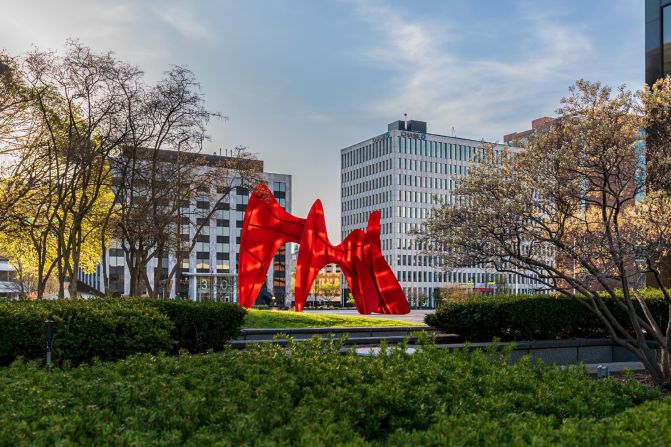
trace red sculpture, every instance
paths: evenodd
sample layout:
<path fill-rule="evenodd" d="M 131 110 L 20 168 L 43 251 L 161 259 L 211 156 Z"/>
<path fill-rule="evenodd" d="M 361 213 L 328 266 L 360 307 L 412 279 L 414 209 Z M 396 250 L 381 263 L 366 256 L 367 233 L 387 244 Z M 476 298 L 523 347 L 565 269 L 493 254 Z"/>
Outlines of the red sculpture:
<path fill-rule="evenodd" d="M 252 307 L 263 286 L 268 269 L 275 253 L 286 242 L 300 243 L 296 268 L 295 291 L 295 307 L 298 312 L 303 310 L 310 288 L 321 268 L 330 263 L 335 263 L 339 265 L 350 287 L 359 313 L 366 314 L 373 312 L 388 314 L 407 314 L 410 310 L 406 298 L 394 274 L 382 255 L 380 245 L 380 214 L 378 210 L 370 214 L 366 233 L 358 229 L 350 233 L 338 246 L 333 246 L 328 239 L 321 200 L 315 201 L 306 219 L 295 217 L 284 210 L 277 202 L 266 185 L 259 185 L 250 197 L 245 214 L 241 236 L 238 272 L 239 303 L 246 308 Z"/>

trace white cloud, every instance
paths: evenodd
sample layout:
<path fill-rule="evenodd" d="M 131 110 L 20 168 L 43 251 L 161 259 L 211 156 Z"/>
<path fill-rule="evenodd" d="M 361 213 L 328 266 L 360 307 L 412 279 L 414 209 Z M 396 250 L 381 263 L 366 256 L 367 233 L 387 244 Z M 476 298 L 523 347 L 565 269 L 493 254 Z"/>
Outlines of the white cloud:
<path fill-rule="evenodd" d="M 146 71 L 149 80 L 158 79 L 170 63 L 183 63 L 183 55 L 176 55 L 169 42 L 195 41 L 200 42 L 214 40 L 215 35 L 197 15 L 195 7 L 180 0 L 147 3 L 133 0 L 63 0 L 58 2 L 44 0 L 40 1 L 8 2 L 0 15 L 0 48 L 4 48 L 13 54 L 19 54 L 29 50 L 31 45 L 59 50 L 68 38 L 76 38 L 98 51 L 113 50 L 120 59 L 139 66 Z"/>
<path fill-rule="evenodd" d="M 0 15 L 0 42 L 11 54 L 20 54 L 30 49 L 31 44 L 43 49 L 61 49 L 68 38 L 76 38 L 98 51 L 113 50 L 119 58 L 139 66 L 158 77 L 165 68 L 168 51 L 164 44 L 166 36 L 155 25 L 156 20 L 142 4 L 126 1 L 111 2 L 103 0 L 92 0 L 85 2 L 70 0 L 60 2 L 49 1 L 31 2 L 10 2 Z"/>
<path fill-rule="evenodd" d="M 199 18 L 194 15 L 191 9 L 186 7 L 182 4 L 176 4 L 158 13 L 162 20 L 180 34 L 187 39 L 193 40 L 212 41 L 214 38 L 214 34 L 204 22 L 202 18 Z"/>
<path fill-rule="evenodd" d="M 372 26 L 382 37 L 380 45 L 363 50 L 366 56 L 392 71 L 393 94 L 368 104 L 371 112 L 394 118 L 407 111 L 410 118 L 426 119 L 435 131 L 446 133 L 452 126 L 456 127 L 457 135 L 478 138 L 482 137 L 500 139 L 503 133 L 525 129 L 536 116 L 526 116 L 515 112 L 527 103 L 543 102 L 550 108 L 536 113 L 550 113 L 558 103 L 559 97 L 539 99 L 552 86 L 553 95 L 559 82 L 565 89 L 579 74 L 578 65 L 584 64 L 593 49 L 589 39 L 577 27 L 560 22 L 548 12 L 539 13 L 531 8 L 522 8 L 521 19 L 526 26 L 523 30 L 500 27 L 491 31 L 500 39 L 512 39 L 516 34 L 524 33 L 524 42 L 532 43 L 519 56 L 511 57 L 509 51 L 497 57 L 479 57 L 475 54 L 459 54 L 457 48 L 469 35 L 469 23 L 434 22 L 430 19 L 411 18 L 397 7 L 391 8 L 380 2 L 362 0 L 355 3 L 355 9 L 360 18 Z"/>

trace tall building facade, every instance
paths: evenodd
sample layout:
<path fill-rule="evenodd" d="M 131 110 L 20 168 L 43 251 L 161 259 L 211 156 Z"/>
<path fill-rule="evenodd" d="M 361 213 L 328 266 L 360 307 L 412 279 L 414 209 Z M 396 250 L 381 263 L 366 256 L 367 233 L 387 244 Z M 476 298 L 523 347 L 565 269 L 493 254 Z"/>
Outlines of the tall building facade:
<path fill-rule="evenodd" d="M 375 210 L 381 210 L 381 237 L 382 253 L 396 275 L 411 305 L 434 305 L 434 290 L 450 286 L 468 287 L 479 293 L 493 293 L 503 288 L 514 293 L 534 293 L 543 289 L 540 284 L 513 274 L 499 274 L 493 270 L 474 267 L 445 272 L 435 259 L 421 253 L 411 232 L 430 216 L 431 210 L 444 204 L 455 204 L 459 199 L 454 193 L 457 182 L 468 173 L 468 168 L 483 144 L 479 141 L 428 133 L 426 123 L 421 121 L 397 121 L 388 125 L 388 131 L 341 150 L 341 219 L 342 239 L 354 229 L 365 229 L 369 214 Z"/>
<path fill-rule="evenodd" d="M 666 75 L 671 74 L 671 0 L 645 0 L 645 80 L 648 85 L 652 85 L 657 80 Z"/>
<path fill-rule="evenodd" d="M 167 298 L 181 297 L 196 301 L 212 301 L 237 302 L 237 264 L 242 226 L 250 191 L 239 186 L 235 187 L 227 197 L 222 197 L 213 185 L 210 191 L 204 191 L 202 197 L 196 197 L 189 203 L 184 203 L 182 211 L 184 215 L 193 214 L 200 208 L 209 208 L 208 200 L 220 203 L 197 237 L 195 247 L 181 263 L 174 278 L 161 285 L 160 295 Z M 80 272 L 79 277 L 80 281 L 105 294 L 129 295 L 130 291 L 130 274 L 120 242 L 114 242 L 105 254 L 108 267 L 109 289 L 105 291 L 102 268 L 99 264 L 95 273 L 87 274 Z M 288 244 L 278 249 L 267 275 L 267 282 L 262 294 L 267 297 L 274 296 L 278 305 L 289 304 L 291 292 L 291 254 Z M 263 178 L 281 206 L 291 213 L 292 175 L 264 172 Z M 193 218 L 191 223 L 179 228 L 185 240 L 194 240 L 196 229 Z M 177 260 L 170 253 L 163 261 L 163 278 L 175 267 Z M 153 283 L 158 260 L 151 259 L 147 267 L 147 276 L 149 283 Z M 213 163 L 225 162 L 226 156 L 208 155 Z M 263 171 L 263 162 L 259 161 L 259 170 Z M 204 223 L 197 219 L 196 226 Z"/>
<path fill-rule="evenodd" d="M 671 74 L 671 0 L 645 0 L 645 83 L 651 86 L 659 79 Z M 671 268 L 666 267 L 671 264 L 671 259 L 665 258 L 661 264 L 665 266 L 661 272 L 662 283 L 667 287 L 671 287 Z M 647 279 L 649 286 L 656 287 L 657 282 L 650 273 Z M 652 182 L 655 177 L 654 173 L 648 172 L 648 177 Z"/>

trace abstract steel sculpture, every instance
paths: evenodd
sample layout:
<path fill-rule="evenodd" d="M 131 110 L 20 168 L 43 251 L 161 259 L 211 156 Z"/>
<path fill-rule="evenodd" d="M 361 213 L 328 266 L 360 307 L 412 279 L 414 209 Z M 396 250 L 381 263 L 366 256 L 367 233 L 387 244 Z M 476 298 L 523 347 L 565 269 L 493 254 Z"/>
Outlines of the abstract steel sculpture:
<path fill-rule="evenodd" d="M 328 240 L 323 208 L 320 200 L 316 200 L 310 210 L 306 219 L 295 217 L 284 210 L 277 202 L 266 185 L 259 185 L 250 197 L 244 219 L 241 237 L 238 273 L 239 303 L 246 308 L 251 308 L 263 286 L 270 263 L 278 249 L 285 243 L 292 242 L 300 244 L 297 260 L 295 282 L 295 309 L 299 312 L 303 310 L 310 288 L 321 268 L 330 263 L 339 265 L 350 287 L 359 313 L 366 314 L 374 312 L 388 314 L 407 314 L 410 310 L 406 298 L 394 274 L 382 255 L 380 245 L 380 214 L 377 210 L 370 215 L 366 232 L 359 230 L 352 231 L 338 246 L 333 246 Z"/>

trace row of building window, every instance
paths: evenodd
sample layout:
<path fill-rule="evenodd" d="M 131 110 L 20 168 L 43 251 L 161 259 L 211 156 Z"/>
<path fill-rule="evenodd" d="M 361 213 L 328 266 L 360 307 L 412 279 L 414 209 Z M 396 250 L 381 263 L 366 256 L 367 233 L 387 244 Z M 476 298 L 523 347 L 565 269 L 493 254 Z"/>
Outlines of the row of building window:
<path fill-rule="evenodd" d="M 368 210 L 348 214 L 341 216 L 341 224 L 344 228 L 350 226 L 356 225 L 362 228 L 367 224 L 370 214 L 374 210 L 371 208 Z M 391 218 L 391 207 L 387 207 L 378 209 L 381 213 L 381 219 L 387 219 Z"/>
<path fill-rule="evenodd" d="M 413 175 L 401 174 L 397 174 L 397 186 L 406 186 L 429 189 L 439 191 L 452 190 L 456 188 L 458 180 Z"/>
<path fill-rule="evenodd" d="M 423 140 L 401 137 L 397 137 L 396 147 L 398 153 L 458 161 L 471 161 L 475 159 L 477 155 L 482 155 L 484 150 L 482 147 L 478 147 L 458 144 L 427 140 Z"/>
<path fill-rule="evenodd" d="M 341 179 L 343 183 L 370 176 L 386 171 L 391 170 L 392 166 L 392 158 L 388 158 L 376 162 L 360 166 L 354 169 L 343 172 L 341 176 Z"/>
<path fill-rule="evenodd" d="M 481 146 L 474 146 L 423 139 L 409 138 L 398 136 L 395 143 L 397 153 L 422 156 L 448 160 L 461 161 L 471 161 L 482 155 L 484 150 Z M 343 169 L 367 162 L 391 153 L 391 142 L 390 138 L 382 138 L 377 141 L 344 152 L 341 156 L 341 165 Z"/>
<path fill-rule="evenodd" d="M 405 158 L 396 158 L 396 169 L 405 171 L 437 174 L 446 175 L 467 175 L 468 165 L 458 164 L 442 163 L 438 162 L 417 160 Z M 351 182 L 373 176 L 391 168 L 391 159 L 387 159 L 375 164 L 362 167 L 342 174 L 342 184 L 346 185 Z M 343 188 L 343 194 L 345 196 L 372 189 L 392 183 L 376 181 L 376 179 L 369 179 L 369 180 L 349 185 Z"/>
<path fill-rule="evenodd" d="M 370 191 L 376 190 L 383 187 L 390 186 L 392 182 L 392 176 L 390 175 L 380 177 L 358 182 L 354 184 L 345 186 L 342 189 L 342 195 L 345 197 Z"/>
<path fill-rule="evenodd" d="M 391 139 L 387 137 L 382 139 L 378 137 L 372 142 L 341 154 L 341 166 L 345 168 L 378 158 L 390 153 L 391 153 Z"/>
<path fill-rule="evenodd" d="M 426 161 L 403 158 L 397 158 L 397 169 L 410 171 L 414 172 L 431 173 L 446 175 L 466 175 L 468 167 L 468 165 L 462 164 L 440 163 L 441 162 Z"/>
<path fill-rule="evenodd" d="M 401 282 L 430 283 L 450 283 L 476 285 L 493 285 L 502 280 L 505 282 L 507 287 L 517 284 L 522 285 L 534 285 L 538 286 L 540 283 L 531 279 L 531 278 L 515 275 L 511 273 L 504 274 L 500 273 L 478 272 L 451 272 L 424 270 L 419 271 L 397 270 L 397 276 Z"/>
<path fill-rule="evenodd" d="M 409 186 L 443 191 L 444 190 L 452 190 L 456 188 L 458 180 L 428 176 L 422 176 L 403 174 L 397 174 L 397 185 L 402 186 Z M 391 184 L 391 176 L 385 176 L 356 183 L 352 185 L 343 186 L 342 191 L 343 198 L 378 190 Z M 458 171 L 457 175 L 465 175 L 466 170 L 466 166 L 452 166 Z"/>
<path fill-rule="evenodd" d="M 378 205 L 389 203 L 391 200 L 391 191 L 384 191 L 377 193 L 352 199 L 341 202 L 343 207 L 342 211 L 345 212 L 368 207 L 374 207 Z"/>

